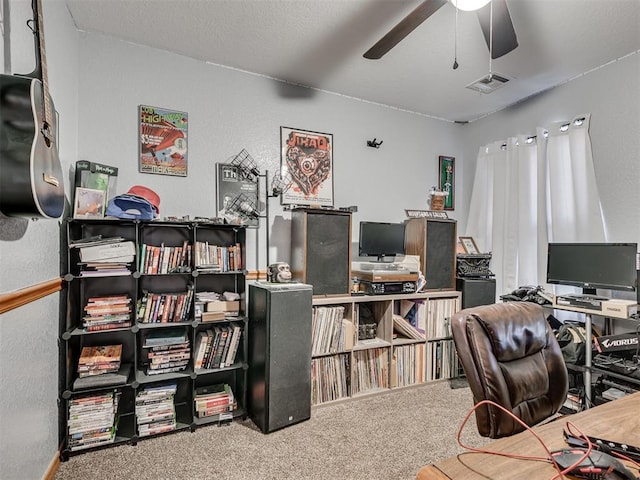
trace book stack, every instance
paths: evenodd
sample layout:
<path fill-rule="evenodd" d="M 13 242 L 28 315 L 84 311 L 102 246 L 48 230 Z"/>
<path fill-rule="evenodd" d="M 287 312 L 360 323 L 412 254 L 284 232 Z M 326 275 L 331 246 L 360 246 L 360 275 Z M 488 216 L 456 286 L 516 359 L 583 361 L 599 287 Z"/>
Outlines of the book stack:
<path fill-rule="evenodd" d="M 194 400 L 196 415 L 200 418 L 209 417 L 234 411 L 237 406 L 231 387 L 227 384 L 218 384 L 214 385 L 196 388 Z"/>
<path fill-rule="evenodd" d="M 131 326 L 131 298 L 126 294 L 122 295 L 118 295 L 89 298 L 84 309 L 86 315 L 83 318 L 83 327 L 87 332 L 96 331 L 108 330 L 127 327 Z"/>
<path fill-rule="evenodd" d="M 121 237 L 105 237 L 97 236 L 70 243 L 68 247 L 79 248 L 80 264 L 81 268 L 80 272 L 80 276 L 116 276 L 131 275 L 130 265 L 134 261 L 135 255 L 135 247 L 133 241 L 126 241 Z"/>
<path fill-rule="evenodd" d="M 194 349 L 195 355 L 194 364 L 195 368 L 210 369 L 217 369 L 231 366 L 235 361 L 242 334 L 242 326 L 234 321 L 227 325 L 219 325 L 205 331 L 200 331 L 197 336 Z"/>
<path fill-rule="evenodd" d="M 187 335 L 186 329 L 182 328 L 170 328 L 168 329 L 155 330 L 146 335 L 144 346 L 147 350 L 147 359 L 145 363 L 145 370 L 147 375 L 154 375 L 175 372 L 185 370 L 190 360 L 190 347 Z"/>
<path fill-rule="evenodd" d="M 145 274 L 163 274 L 179 272 L 190 272 L 191 258 L 191 247 L 186 239 L 181 246 L 165 246 L 163 242 L 160 246 L 144 244 L 140 245 L 139 265 L 138 267 L 139 271 Z"/>
<path fill-rule="evenodd" d="M 195 266 L 199 271 L 208 272 L 221 272 L 238 271 L 243 268 L 242 261 L 242 248 L 239 243 L 229 246 L 210 245 L 208 242 L 196 242 L 195 247 Z"/>
<path fill-rule="evenodd" d="M 80 378 L 118 372 L 121 366 L 122 344 L 116 345 L 86 346 L 82 348 L 78 364 L 78 375 Z"/>
<path fill-rule="evenodd" d="M 138 321 L 142 323 L 174 323 L 187 321 L 186 320 L 189 313 L 194 293 L 193 287 L 189 287 L 186 293 L 155 293 L 144 291 L 142 298 L 138 301 L 137 316 Z"/>
<path fill-rule="evenodd" d="M 68 425 L 68 448 L 73 451 L 80 450 L 114 442 L 117 423 L 118 400 L 120 396 L 119 392 L 114 391 L 93 395 L 74 398 L 69 400 Z"/>
<path fill-rule="evenodd" d="M 136 420 L 138 428 L 138 434 L 142 437 L 165 432 L 175 430 L 176 426 L 176 416 L 175 411 L 174 398 L 177 388 L 177 384 L 173 383 L 171 384 L 148 387 L 143 390 L 139 391 L 136 397 L 135 408 Z"/>
<path fill-rule="evenodd" d="M 224 320 L 228 317 L 238 317 L 240 313 L 240 295 L 234 292 L 225 292 L 221 294 L 213 291 L 201 291 L 196 294 L 196 316 L 202 322 L 212 322 Z"/>

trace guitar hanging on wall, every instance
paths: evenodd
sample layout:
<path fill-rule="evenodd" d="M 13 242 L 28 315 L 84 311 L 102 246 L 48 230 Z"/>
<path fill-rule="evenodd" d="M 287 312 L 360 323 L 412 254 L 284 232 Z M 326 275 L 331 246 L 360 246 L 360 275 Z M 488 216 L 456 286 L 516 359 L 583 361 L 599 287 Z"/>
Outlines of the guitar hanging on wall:
<path fill-rule="evenodd" d="M 64 210 L 65 198 L 62 171 L 57 149 L 57 127 L 54 116 L 54 104 L 48 92 L 47 73 L 43 29 L 41 0 L 32 0 L 32 7 L 35 21 L 31 27 L 35 40 L 36 67 L 32 73 L 23 75 L 0 75 L 0 211 L 7 216 L 60 218 Z"/>

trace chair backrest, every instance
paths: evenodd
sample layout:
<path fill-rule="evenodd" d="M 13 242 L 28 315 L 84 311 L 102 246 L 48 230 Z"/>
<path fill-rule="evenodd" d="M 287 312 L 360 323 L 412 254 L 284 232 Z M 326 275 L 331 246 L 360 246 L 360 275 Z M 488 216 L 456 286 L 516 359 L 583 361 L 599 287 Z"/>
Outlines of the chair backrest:
<path fill-rule="evenodd" d="M 485 400 L 491 400 L 511 412 L 529 426 L 536 424 L 556 413 L 565 401 L 568 389 L 568 375 L 559 345 L 540 305 L 527 302 L 508 302 L 465 309 L 453 315 L 451 325 L 455 346 L 467 378 L 475 403 Z M 474 411 L 479 435 L 492 438 L 508 436 L 524 430 L 523 426 L 501 410 L 485 403 Z"/>

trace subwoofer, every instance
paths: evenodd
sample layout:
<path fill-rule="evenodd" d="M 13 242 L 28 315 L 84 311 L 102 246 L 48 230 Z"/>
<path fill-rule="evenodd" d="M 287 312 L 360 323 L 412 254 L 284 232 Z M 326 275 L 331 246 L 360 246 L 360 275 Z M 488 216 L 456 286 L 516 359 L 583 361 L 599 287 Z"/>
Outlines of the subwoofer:
<path fill-rule="evenodd" d="M 426 290 L 456 290 L 455 280 L 456 258 L 456 221 L 451 219 L 414 218 L 406 221 L 405 236 L 405 253 L 409 255 L 419 255 L 421 271 L 426 278 Z"/>
<path fill-rule="evenodd" d="M 307 209 L 298 208 L 292 210 L 291 241 L 291 270 L 293 279 L 313 286 L 313 295 L 349 295 L 351 283 L 351 212 L 338 210 Z"/>
<path fill-rule="evenodd" d="M 248 377 L 248 415 L 263 433 L 269 433 L 310 418 L 311 404 L 311 351 L 312 311 L 312 289 L 310 285 L 293 283 L 289 284 L 263 282 L 249 285 L 248 360 L 249 364 Z"/>
<path fill-rule="evenodd" d="M 496 300 L 496 283 L 495 279 L 487 278 L 463 278 L 459 277 L 456 281 L 456 289 L 462 293 L 462 309 L 483 305 L 493 304 Z"/>

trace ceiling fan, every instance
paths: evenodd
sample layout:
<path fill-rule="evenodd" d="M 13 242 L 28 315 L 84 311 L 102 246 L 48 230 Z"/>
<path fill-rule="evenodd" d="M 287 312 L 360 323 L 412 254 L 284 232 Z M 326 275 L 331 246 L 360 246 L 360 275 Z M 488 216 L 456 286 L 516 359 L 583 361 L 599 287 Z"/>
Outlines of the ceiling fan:
<path fill-rule="evenodd" d="M 485 0 L 482 7 L 476 10 L 479 21 L 487 44 L 490 49 L 492 59 L 498 58 L 508 53 L 517 47 L 518 43 L 516 35 L 507 5 L 506 0 Z M 425 0 L 394 27 L 380 40 L 363 55 L 366 59 L 379 59 L 387 53 L 403 39 L 449 1 L 458 8 L 464 9 L 462 4 L 465 0 Z"/>

